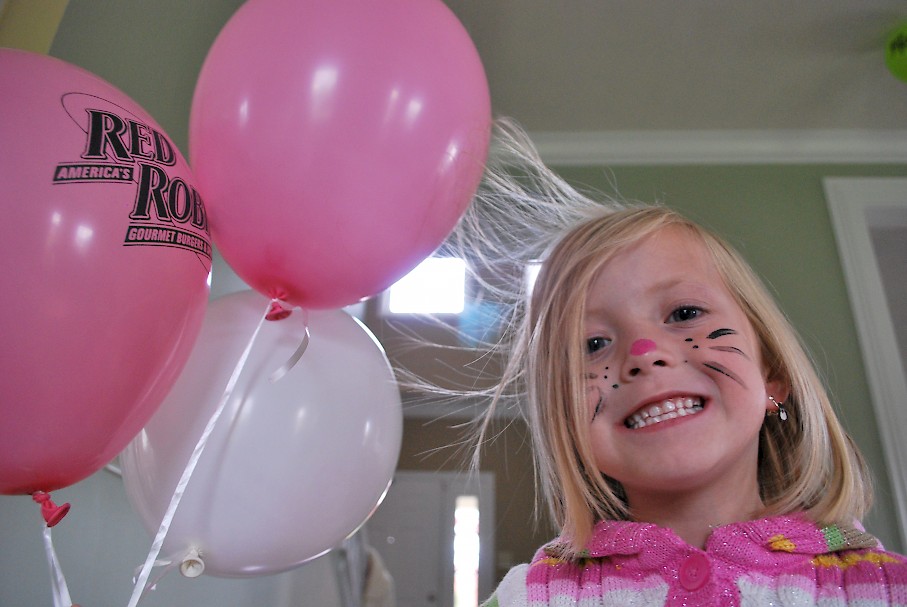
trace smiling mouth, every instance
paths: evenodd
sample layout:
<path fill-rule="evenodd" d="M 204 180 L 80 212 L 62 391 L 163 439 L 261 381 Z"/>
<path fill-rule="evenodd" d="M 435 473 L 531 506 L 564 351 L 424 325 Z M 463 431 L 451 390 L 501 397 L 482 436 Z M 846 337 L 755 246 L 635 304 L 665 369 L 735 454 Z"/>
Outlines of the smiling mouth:
<path fill-rule="evenodd" d="M 687 396 L 685 397 L 675 397 L 647 407 L 628 417 L 623 423 L 627 428 L 636 430 L 654 425 L 664 421 L 697 414 L 703 410 L 704 402 L 702 398 Z"/>

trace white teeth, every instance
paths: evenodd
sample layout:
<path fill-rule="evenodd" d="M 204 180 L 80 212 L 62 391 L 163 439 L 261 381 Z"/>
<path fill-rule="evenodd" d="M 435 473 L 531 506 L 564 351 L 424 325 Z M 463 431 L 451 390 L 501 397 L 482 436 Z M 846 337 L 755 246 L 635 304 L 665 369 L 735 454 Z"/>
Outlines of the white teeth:
<path fill-rule="evenodd" d="M 703 410 L 703 399 L 691 397 L 676 397 L 653 405 L 630 416 L 624 423 L 628 428 L 638 429 L 656 424 L 660 422 L 695 414 Z"/>

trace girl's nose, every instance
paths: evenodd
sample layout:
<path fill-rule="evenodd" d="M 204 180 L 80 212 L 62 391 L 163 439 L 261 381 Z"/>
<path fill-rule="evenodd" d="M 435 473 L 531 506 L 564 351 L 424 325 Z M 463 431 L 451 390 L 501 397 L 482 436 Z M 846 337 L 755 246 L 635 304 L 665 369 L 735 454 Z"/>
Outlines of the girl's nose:
<path fill-rule="evenodd" d="M 636 356 L 643 355 L 655 349 L 657 346 L 655 342 L 649 339 L 638 339 L 631 345 L 630 354 Z"/>
<path fill-rule="evenodd" d="M 648 372 L 653 367 L 664 367 L 668 365 L 667 358 L 665 354 L 655 341 L 646 338 L 642 338 L 634 341 L 629 348 L 628 355 L 623 365 L 623 371 L 625 379 L 635 377 L 643 372 Z"/>

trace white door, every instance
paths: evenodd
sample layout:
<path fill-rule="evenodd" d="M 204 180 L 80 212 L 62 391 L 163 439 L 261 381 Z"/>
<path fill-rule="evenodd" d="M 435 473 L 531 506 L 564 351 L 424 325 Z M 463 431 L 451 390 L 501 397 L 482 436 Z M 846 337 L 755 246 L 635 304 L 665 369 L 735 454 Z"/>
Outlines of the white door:
<path fill-rule="evenodd" d="M 388 495 L 366 525 L 366 540 L 377 549 L 394 579 L 398 607 L 454 607 L 454 527 L 457 498 L 461 496 L 474 496 L 478 498 L 479 528 L 478 600 L 484 599 L 491 590 L 494 556 L 494 478 L 492 473 L 467 474 L 400 471 L 396 473 Z"/>

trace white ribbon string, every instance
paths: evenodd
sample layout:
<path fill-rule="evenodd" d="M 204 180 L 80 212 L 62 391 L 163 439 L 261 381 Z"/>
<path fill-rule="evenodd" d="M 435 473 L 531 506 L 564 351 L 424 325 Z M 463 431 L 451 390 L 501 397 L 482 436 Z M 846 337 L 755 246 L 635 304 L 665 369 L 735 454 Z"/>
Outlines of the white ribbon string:
<path fill-rule="evenodd" d="M 159 560 L 154 561 L 153 567 L 163 567 L 159 574 L 149 583 L 147 583 L 141 594 L 141 598 L 144 598 L 147 594 L 155 589 L 157 584 L 174 568 L 179 564 L 172 560 L 167 559 Z M 136 568 L 136 576 L 140 574 L 141 567 Z M 134 577 L 133 581 L 135 582 L 136 578 Z"/>
<path fill-rule="evenodd" d="M 180 562 L 186 552 L 184 549 L 165 558 L 155 560 L 153 567 L 161 567 L 163 568 L 154 579 L 147 583 L 142 593 L 142 599 L 150 592 L 156 589 L 157 584 L 173 569 L 180 565 Z M 142 569 L 142 565 L 135 569 L 133 576 L 133 583 L 135 583 Z"/>
<path fill-rule="evenodd" d="M 310 333 L 308 321 L 308 310 L 303 310 L 304 326 L 304 336 L 299 346 L 287 361 L 287 362 L 275 371 L 269 377 L 269 382 L 275 383 L 285 376 L 298 362 L 306 351 L 310 341 Z"/>
<path fill-rule="evenodd" d="M 239 377 L 246 363 L 254 343 L 261 329 L 271 304 L 269 301 L 268 306 L 261 318 L 234 369 L 225 389 L 219 405 L 209 420 L 190 458 L 176 487 L 145 562 L 139 575 L 131 598 L 128 607 L 135 607 L 145 592 L 145 586 L 159 554 L 176 511 L 209 437 L 232 395 Z"/>
<path fill-rule="evenodd" d="M 53 545 L 51 528 L 46 525 L 43 534 L 44 540 L 45 552 L 48 560 L 50 571 L 54 607 L 71 607 L 72 603 L 68 588 Z"/>

